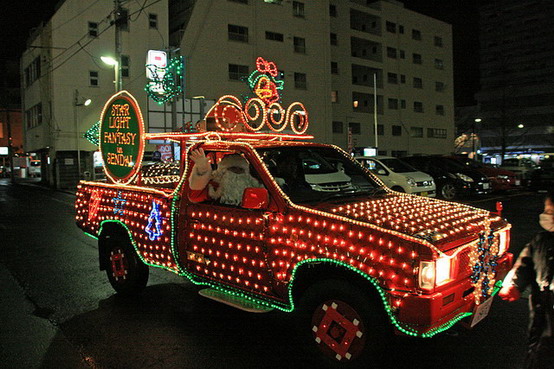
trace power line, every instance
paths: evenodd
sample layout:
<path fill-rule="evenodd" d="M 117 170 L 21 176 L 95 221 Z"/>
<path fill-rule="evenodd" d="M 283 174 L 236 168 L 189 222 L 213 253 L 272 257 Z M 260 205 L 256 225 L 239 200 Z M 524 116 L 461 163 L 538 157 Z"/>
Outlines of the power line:
<path fill-rule="evenodd" d="M 90 8 L 100 1 L 101 0 L 97 0 L 91 4 L 83 10 L 63 23 L 55 28 L 52 29 L 52 31 L 54 31 L 62 27 L 76 18 L 81 15 L 85 12 Z"/>

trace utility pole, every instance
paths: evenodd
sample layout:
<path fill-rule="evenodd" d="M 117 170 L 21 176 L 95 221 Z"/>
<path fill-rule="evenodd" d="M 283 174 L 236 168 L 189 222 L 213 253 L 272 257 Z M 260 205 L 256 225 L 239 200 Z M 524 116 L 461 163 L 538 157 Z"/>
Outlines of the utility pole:
<path fill-rule="evenodd" d="M 114 0 L 114 6 L 115 28 L 115 58 L 117 63 L 114 67 L 116 70 L 115 75 L 115 79 L 116 91 L 121 91 L 122 89 L 121 69 L 122 65 L 121 60 L 121 26 L 123 21 L 122 19 L 122 15 L 121 0 Z M 125 19 L 125 23 L 129 20 Z"/>

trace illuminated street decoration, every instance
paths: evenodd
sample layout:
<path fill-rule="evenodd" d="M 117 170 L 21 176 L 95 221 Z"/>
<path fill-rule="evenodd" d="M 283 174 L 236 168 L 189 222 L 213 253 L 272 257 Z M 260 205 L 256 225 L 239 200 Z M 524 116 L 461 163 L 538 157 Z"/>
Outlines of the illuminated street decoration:
<path fill-rule="evenodd" d="M 303 104 L 299 102 L 294 102 L 285 109 L 279 102 L 280 98 L 279 92 L 283 87 L 284 82 L 276 79 L 279 72 L 275 64 L 259 57 L 256 62 L 257 69 L 249 76 L 248 81 L 251 90 L 257 97 L 250 98 L 243 104 L 240 99 L 232 95 L 221 96 L 205 117 L 213 117 L 219 130 L 229 132 L 237 132 L 244 131 L 255 132 L 263 129 L 280 132 L 288 128 L 297 134 L 303 134 L 307 129 L 309 124 L 308 113 Z"/>
<path fill-rule="evenodd" d="M 479 304 L 490 297 L 493 292 L 495 281 L 497 262 L 499 258 L 499 236 L 487 229 L 479 234 L 479 239 L 476 247 L 472 251 L 470 258 L 472 266 L 472 270 L 471 279 L 475 288 L 474 293 L 476 299 L 476 303 Z"/>
<path fill-rule="evenodd" d="M 148 234 L 150 240 L 153 241 L 159 239 L 162 233 L 162 230 L 161 226 L 162 222 L 161 214 L 159 209 L 159 205 L 154 199 L 152 202 L 152 208 L 149 215 L 148 219 L 148 223 L 144 231 Z"/>
<path fill-rule="evenodd" d="M 146 65 L 148 82 L 145 89 L 149 97 L 159 104 L 162 104 L 171 100 L 176 96 L 183 93 L 182 81 L 184 65 L 184 57 L 180 56 L 175 57 L 170 59 L 169 63 L 166 66 L 165 63 L 154 63 Z"/>
<path fill-rule="evenodd" d="M 87 130 L 83 136 L 86 139 L 90 142 L 95 145 L 99 145 L 100 141 L 100 136 L 99 138 L 100 132 L 100 121 L 97 121 L 91 128 Z"/>

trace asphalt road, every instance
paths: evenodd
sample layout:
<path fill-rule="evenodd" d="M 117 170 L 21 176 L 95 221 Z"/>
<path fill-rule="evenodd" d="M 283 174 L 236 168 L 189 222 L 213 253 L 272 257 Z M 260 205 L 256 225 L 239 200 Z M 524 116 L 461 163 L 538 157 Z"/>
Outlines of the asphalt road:
<path fill-rule="evenodd" d="M 205 299 L 197 294 L 198 288 L 167 271 L 152 268 L 148 287 L 139 298 L 125 299 L 115 295 L 104 272 L 98 269 L 96 240 L 85 236 L 74 224 L 73 195 L 50 190 L 28 183 L 13 185 L 0 179 L 0 322 L 0 368 L 285 368 L 321 368 L 320 362 L 303 350 L 293 328 L 293 315 L 279 312 L 251 314 Z M 398 338 L 390 345 L 387 356 L 379 359 L 378 368 L 499 368 L 508 369 L 521 367 L 526 348 L 527 302 L 526 296 L 517 302 L 507 303 L 496 298 L 489 316 L 471 331 L 456 327 L 448 334 L 441 334 L 430 339 Z M 539 229 L 538 216 L 542 209 L 542 195 L 533 193 L 516 193 L 500 196 L 504 203 L 504 215 L 513 225 L 511 251 L 517 255 L 527 240 Z M 493 211 L 496 198 L 490 197 L 465 203 Z"/>

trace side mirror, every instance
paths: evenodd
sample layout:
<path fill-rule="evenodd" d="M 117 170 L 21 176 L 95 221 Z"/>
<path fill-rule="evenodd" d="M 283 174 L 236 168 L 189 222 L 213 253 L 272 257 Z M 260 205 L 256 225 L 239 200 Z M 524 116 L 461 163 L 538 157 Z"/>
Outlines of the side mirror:
<path fill-rule="evenodd" d="M 263 188 L 246 188 L 243 193 L 242 203 L 242 207 L 248 209 L 264 209 L 268 207 L 269 201 L 269 195 L 267 189 Z"/>

